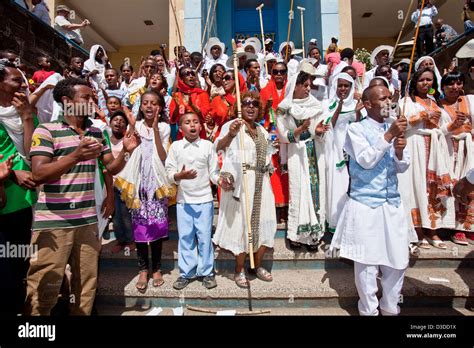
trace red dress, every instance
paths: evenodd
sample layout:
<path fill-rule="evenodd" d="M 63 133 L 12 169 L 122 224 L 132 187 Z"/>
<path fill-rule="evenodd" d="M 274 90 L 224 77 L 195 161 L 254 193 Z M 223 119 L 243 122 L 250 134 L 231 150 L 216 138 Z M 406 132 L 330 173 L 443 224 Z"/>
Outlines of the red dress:
<path fill-rule="evenodd" d="M 189 98 L 195 107 L 201 113 L 199 115 L 201 123 L 203 126 L 200 135 L 201 139 L 206 139 L 206 132 L 204 126 L 205 119 L 203 118 L 210 112 L 210 102 L 208 93 L 200 88 L 191 88 L 179 80 L 178 83 L 178 92 L 173 94 L 173 98 L 170 104 L 170 124 L 178 124 L 181 116 L 188 112 L 195 113 L 197 112 L 190 106 Z M 181 140 L 183 136 L 180 130 L 177 139 L 177 140 Z M 175 103 L 177 99 L 178 103 Z"/>
<path fill-rule="evenodd" d="M 272 161 L 276 170 L 271 177 L 271 183 L 275 199 L 275 205 L 278 207 L 286 207 L 289 203 L 289 181 L 287 172 L 282 174 L 282 169 L 280 163 L 280 153 L 273 155 Z M 277 107 L 285 97 L 284 93 L 286 86 L 286 82 L 281 95 L 278 95 L 277 89 L 275 81 L 271 79 L 265 88 L 261 89 L 261 98 L 264 106 L 270 98 L 273 100 L 272 109 L 273 114 L 276 114 Z M 272 130 L 276 130 L 276 122 L 270 114 L 266 114 L 264 127 L 272 134 Z"/>

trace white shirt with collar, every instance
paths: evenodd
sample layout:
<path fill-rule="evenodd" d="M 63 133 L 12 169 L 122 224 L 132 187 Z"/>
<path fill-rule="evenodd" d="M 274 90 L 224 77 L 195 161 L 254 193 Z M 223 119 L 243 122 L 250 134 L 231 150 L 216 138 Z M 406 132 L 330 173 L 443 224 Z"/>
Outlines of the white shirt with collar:
<path fill-rule="evenodd" d="M 438 11 L 436 7 L 433 4 L 430 8 L 426 8 L 426 7 L 423 9 L 420 22 L 420 26 L 432 25 L 432 17 L 434 17 L 438 15 Z M 419 18 L 420 12 L 419 8 L 412 14 L 411 18 L 412 22 L 417 23 Z"/>
<path fill-rule="evenodd" d="M 186 204 L 200 204 L 212 202 L 213 198 L 210 182 L 217 184 L 219 177 L 219 170 L 216 152 L 214 146 L 210 141 L 199 139 L 191 143 L 185 137 L 183 140 L 177 141 L 172 144 L 166 162 L 166 171 L 170 181 L 179 185 L 177 197 L 177 203 Z M 188 170 L 197 170 L 197 177 L 192 180 L 183 180 L 176 182 L 174 178 L 175 174 L 181 172 L 184 166 Z"/>

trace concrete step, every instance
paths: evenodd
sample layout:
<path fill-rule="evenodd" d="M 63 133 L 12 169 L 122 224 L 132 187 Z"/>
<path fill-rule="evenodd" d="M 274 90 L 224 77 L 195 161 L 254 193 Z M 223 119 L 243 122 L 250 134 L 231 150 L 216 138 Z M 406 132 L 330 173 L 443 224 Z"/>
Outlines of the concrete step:
<path fill-rule="evenodd" d="M 317 252 L 308 252 L 306 248 L 296 251 L 289 249 L 288 242 L 284 239 L 276 239 L 274 249 L 265 255 L 264 267 L 274 270 L 325 269 L 352 268 L 352 263 L 347 260 L 340 259 L 328 251 L 328 245 L 323 243 Z M 410 263 L 410 267 L 417 268 L 455 268 L 474 267 L 474 246 L 458 246 L 451 242 L 446 242 L 448 249 L 444 250 L 433 248 L 422 251 L 419 257 L 411 257 Z M 104 241 L 100 262 L 102 268 L 108 268 L 127 267 L 136 268 L 137 258 L 135 251 L 125 250 L 117 254 L 112 254 L 112 249 L 115 244 L 115 241 Z M 177 268 L 178 250 L 178 240 L 164 241 L 162 258 L 164 269 L 170 269 Z M 216 270 L 226 270 L 230 271 L 234 269 L 235 265 L 235 258 L 230 252 L 217 248 L 215 252 L 216 256 Z"/>
<path fill-rule="evenodd" d="M 359 313 L 356 308 L 350 308 L 346 309 L 338 308 L 265 308 L 270 313 L 254 314 L 260 316 L 355 316 Z M 463 308 L 404 308 L 400 315 L 405 316 L 474 316 L 473 312 Z M 96 308 L 100 316 L 145 316 L 158 307 L 152 307 L 146 305 L 127 308 L 117 306 L 97 304 Z M 199 312 L 183 307 L 183 316 L 213 316 L 217 314 Z M 163 310 L 157 316 L 174 316 L 174 308 L 164 307 L 159 307 Z M 247 308 L 243 309 L 234 309 L 238 312 L 250 313 Z M 222 311 L 222 308 L 205 308 L 215 312 Z"/>
<path fill-rule="evenodd" d="M 153 288 L 150 281 L 146 294 L 141 294 L 136 290 L 135 285 L 138 278 L 137 269 L 121 268 L 119 269 L 100 269 L 97 302 L 102 306 L 111 306 L 125 308 L 140 306 L 171 308 L 189 305 L 206 308 L 248 308 L 248 299 L 251 294 L 253 308 L 283 308 L 287 309 L 310 308 L 338 308 L 347 309 L 356 308 L 358 297 L 353 278 L 353 271 L 348 269 L 304 270 L 277 270 L 273 272 L 274 279 L 273 283 L 266 283 L 251 277 L 251 290 L 241 289 L 234 284 L 232 271 L 218 272 L 216 279 L 219 287 L 208 291 L 199 281 L 192 282 L 186 289 L 179 291 L 173 290 L 172 285 L 180 274 L 176 269 L 164 273 L 165 284 L 159 288 Z M 401 308 L 437 307 L 448 308 L 467 308 L 472 310 L 474 299 L 474 270 L 470 268 L 453 269 L 439 268 L 414 268 L 407 271 L 401 301 Z"/>

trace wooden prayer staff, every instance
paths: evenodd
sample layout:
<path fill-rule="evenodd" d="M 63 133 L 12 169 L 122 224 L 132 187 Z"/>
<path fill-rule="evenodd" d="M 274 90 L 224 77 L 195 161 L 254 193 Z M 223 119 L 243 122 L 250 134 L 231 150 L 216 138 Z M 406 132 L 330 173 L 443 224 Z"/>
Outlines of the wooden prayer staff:
<path fill-rule="evenodd" d="M 392 61 L 396 53 L 396 51 L 402 36 L 408 19 L 410 16 L 411 10 L 415 0 L 411 0 L 409 7 L 406 13 L 405 14 L 405 18 L 398 36 L 394 49 L 389 60 Z"/>
<path fill-rule="evenodd" d="M 303 7 L 298 6 L 297 9 L 300 10 L 301 16 L 301 22 L 302 40 L 303 54 L 303 58 L 306 58 L 305 37 L 304 19 L 304 11 L 307 10 Z"/>
<path fill-rule="evenodd" d="M 266 54 L 265 39 L 264 29 L 263 20 L 262 9 L 264 6 L 263 2 L 262 4 L 255 9 L 258 11 L 259 11 L 259 13 L 261 29 L 262 40 L 263 50 L 264 57 L 266 58 Z M 266 76 L 268 76 L 268 64 L 266 59 L 265 60 L 265 66 Z"/>
<path fill-rule="evenodd" d="M 249 203 L 249 192 L 247 172 L 247 165 L 245 151 L 244 134 L 245 136 L 245 126 L 242 125 L 239 132 L 240 144 L 240 149 L 242 165 L 243 177 L 243 182 L 245 201 L 244 205 L 245 211 L 245 219 L 248 233 L 249 255 L 250 261 L 250 265 L 251 269 L 255 269 L 254 255 L 253 244 L 253 236 L 251 222 L 251 213 Z M 235 40 L 232 40 L 233 54 L 234 74 L 237 105 L 238 119 L 242 121 L 242 111 L 240 89 L 239 71 L 238 66 L 237 46 Z"/>
<path fill-rule="evenodd" d="M 238 316 L 250 316 L 266 314 L 270 314 L 272 310 L 257 310 L 259 311 L 242 312 L 236 311 L 235 315 Z M 187 305 L 186 307 L 188 310 L 203 313 L 212 314 L 216 314 L 219 312 L 218 311 L 200 308 Z"/>
<path fill-rule="evenodd" d="M 409 85 L 411 77 L 413 66 L 416 47 L 417 42 L 418 38 L 420 25 L 422 16 L 422 14 L 425 4 L 425 0 L 422 0 L 422 4 L 420 9 L 420 13 L 416 27 L 415 35 L 413 43 L 409 69 L 407 77 L 407 86 Z M 408 95 L 405 90 L 404 104 L 403 102 L 402 116 L 403 115 L 404 116 L 405 115 L 405 111 Z"/>
<path fill-rule="evenodd" d="M 180 28 L 178 20 L 175 6 L 173 4 L 172 0 L 169 0 L 169 3 L 173 12 L 174 17 L 178 33 L 179 42 L 179 46 L 181 47 L 183 46 L 182 42 L 182 38 L 180 30 Z M 178 57 L 179 55 L 179 49 L 178 51 Z"/>
<path fill-rule="evenodd" d="M 291 35 L 291 27 L 292 21 L 294 17 L 294 10 L 293 12 L 294 4 L 294 0 L 291 0 L 291 2 L 289 14 L 288 34 L 287 39 L 287 44 L 285 57 L 285 61 L 288 62 L 289 48 L 289 43 Z M 279 53 L 281 53 L 280 51 Z"/>

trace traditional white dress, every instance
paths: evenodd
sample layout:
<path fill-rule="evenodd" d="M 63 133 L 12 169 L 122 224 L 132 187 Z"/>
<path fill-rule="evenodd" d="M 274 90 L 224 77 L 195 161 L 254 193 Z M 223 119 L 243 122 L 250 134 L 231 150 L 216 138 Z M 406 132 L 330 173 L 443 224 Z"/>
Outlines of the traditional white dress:
<path fill-rule="evenodd" d="M 355 83 L 351 76 L 345 73 L 341 73 L 335 77 L 333 85 L 331 89 L 329 107 L 325 110 L 325 124 L 330 125 L 330 129 L 326 134 L 325 142 L 326 174 L 326 181 L 327 185 L 326 196 L 326 219 L 328 223 L 329 231 L 334 232 L 341 212 L 344 206 L 346 196 L 349 184 L 349 175 L 347 165 L 347 160 L 343 149 L 346 138 L 348 128 L 351 123 L 356 121 L 356 109 L 357 101 L 353 99 L 355 88 Z M 334 128 L 331 121 L 334 114 L 338 107 L 339 99 L 336 94 L 337 86 L 337 82 L 340 78 L 351 83 L 352 87 L 348 96 L 344 101 L 343 106 Z"/>
<path fill-rule="evenodd" d="M 259 139 L 263 141 L 260 146 L 265 147 L 258 157 L 256 144 L 249 134 L 245 132 L 244 139 L 245 161 L 251 168 L 247 170 L 247 178 L 249 198 L 248 205 L 251 211 L 252 229 L 255 253 L 262 246 L 273 248 L 277 225 L 276 219 L 275 202 L 270 180 L 272 165 L 272 152 L 270 146 L 269 134 L 262 126 L 258 125 L 256 130 L 262 135 Z M 230 192 L 221 191 L 220 207 L 218 221 L 213 241 L 216 245 L 231 252 L 236 256 L 240 254 L 249 252 L 248 233 L 245 211 L 245 191 L 243 185 L 242 163 L 239 135 L 237 135 L 225 152 L 222 168 L 221 175 L 231 174 L 234 181 L 234 191 Z M 230 125 L 235 121 L 230 121 L 223 125 L 220 135 L 216 141 L 216 144 L 229 133 Z M 265 164 L 257 169 L 258 162 Z M 254 200 L 259 200 L 261 204 L 256 204 Z"/>
<path fill-rule="evenodd" d="M 468 132 L 469 127 L 464 127 L 463 131 L 457 130 L 448 134 L 448 148 L 450 159 L 451 170 L 453 175 L 451 179 L 458 181 L 466 176 L 469 170 L 474 169 L 474 133 L 471 127 L 471 132 Z M 466 205 L 457 201 L 455 202 L 456 216 L 456 231 L 474 232 L 474 199 L 470 199 L 469 203 Z M 461 102 L 454 106 L 443 105 L 445 109 L 451 117 L 451 122 L 454 121 L 456 109 L 469 115 L 469 122 L 470 126 L 474 125 L 474 95 L 468 95 L 461 98 Z"/>
<path fill-rule="evenodd" d="M 326 187 L 324 150 L 323 143 L 324 138 L 315 135 L 315 130 L 318 124 L 323 121 L 323 115 L 321 103 L 311 95 L 305 99 L 293 99 L 297 76 L 296 74 L 288 82 L 285 94 L 287 96 L 280 104 L 277 111 L 277 125 L 280 142 L 288 145 L 289 196 L 289 209 L 287 238 L 292 241 L 308 245 L 316 245 L 324 234 L 325 211 L 325 191 Z M 301 134 L 299 138 L 295 138 L 294 132 L 307 119 L 311 120 L 309 130 Z"/>
<path fill-rule="evenodd" d="M 423 112 L 428 112 L 430 108 L 419 101 L 413 102 L 409 97 L 406 104 L 405 113 L 409 124 L 406 134 L 408 152 L 412 160 L 412 164 L 408 170 L 400 176 L 400 191 L 406 208 L 414 226 L 433 230 L 442 228 L 451 229 L 455 228 L 455 219 L 454 198 L 449 194 L 452 184 L 452 171 L 449 164 L 449 152 L 446 137 L 447 133 L 447 126 L 450 122 L 449 116 L 442 108 L 439 128 L 428 128 L 424 121 L 412 126 L 409 121 Z M 431 100 L 431 108 L 437 109 L 435 100 Z M 402 109 L 405 101 L 401 100 L 400 104 Z"/>

